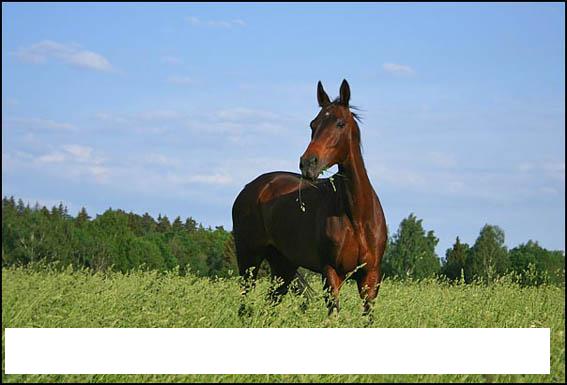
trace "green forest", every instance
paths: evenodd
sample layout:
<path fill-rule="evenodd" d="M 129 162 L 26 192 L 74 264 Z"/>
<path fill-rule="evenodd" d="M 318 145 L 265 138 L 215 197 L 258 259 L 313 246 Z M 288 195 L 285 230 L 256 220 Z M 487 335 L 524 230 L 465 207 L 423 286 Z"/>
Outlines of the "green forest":
<path fill-rule="evenodd" d="M 183 276 L 189 271 L 197 275 L 211 277 L 227 277 L 237 271 L 235 251 L 231 232 L 220 226 L 214 228 L 204 227 L 190 216 L 184 220 L 179 216 L 172 220 L 163 214 L 154 219 L 148 212 L 142 215 L 111 208 L 93 218 L 83 208 L 73 217 L 62 203 L 49 209 L 38 204 L 31 207 L 20 199 L 5 196 L 2 201 L 2 267 L 45 263 L 63 268 L 89 269 L 95 272 L 109 270 L 123 272 L 142 270 L 178 271 Z M 545 249 L 532 239 L 511 249 L 506 248 L 504 232 L 499 226 L 485 224 L 472 246 L 464 243 L 457 237 L 453 246 L 440 259 L 434 250 L 439 240 L 432 230 L 426 231 L 423 227 L 422 220 L 411 214 L 399 224 L 397 232 L 389 235 L 388 245 L 382 263 L 384 277 L 419 279 L 436 278 L 464 283 L 478 282 L 489 283 L 503 276 L 511 276 L 521 285 L 565 284 L 565 251 Z M 262 268 L 261 273 L 266 274 L 268 269 Z"/>

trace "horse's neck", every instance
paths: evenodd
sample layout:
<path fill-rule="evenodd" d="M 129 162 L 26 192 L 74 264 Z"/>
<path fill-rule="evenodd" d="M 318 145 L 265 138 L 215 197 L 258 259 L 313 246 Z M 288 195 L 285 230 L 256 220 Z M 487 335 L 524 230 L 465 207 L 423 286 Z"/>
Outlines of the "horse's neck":
<path fill-rule="evenodd" d="M 352 146 L 348 159 L 343 163 L 339 165 L 339 172 L 345 176 L 345 182 L 347 202 L 355 226 L 361 225 L 375 219 L 374 210 L 374 206 L 375 194 L 367 174 L 359 145 L 356 144 Z"/>

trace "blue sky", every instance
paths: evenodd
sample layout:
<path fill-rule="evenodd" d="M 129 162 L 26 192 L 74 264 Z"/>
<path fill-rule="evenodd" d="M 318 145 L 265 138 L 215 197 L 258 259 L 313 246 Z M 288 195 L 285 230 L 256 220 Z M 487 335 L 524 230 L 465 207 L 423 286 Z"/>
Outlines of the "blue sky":
<path fill-rule="evenodd" d="M 546 248 L 565 250 L 565 4 L 487 4 L 483 5 L 419 4 L 131 4 L 2 4 L 2 194 L 49 205 L 63 201 L 74 215 L 84 205 L 92 216 L 110 207 L 141 213 L 191 216 L 205 225 L 231 227 L 231 206 L 241 187 L 261 173 L 277 170 L 298 171 L 298 160 L 309 142 L 309 122 L 317 114 L 316 85 L 320 79 L 331 97 L 336 96 L 343 77 L 351 83 L 351 103 L 361 108 L 363 152 L 369 176 L 383 204 L 391 233 L 396 231 L 401 220 L 413 212 L 440 240 L 437 251 L 441 257 L 457 236 L 472 245 L 484 223 L 498 225 L 505 231 L 508 248 L 533 238 Z"/>

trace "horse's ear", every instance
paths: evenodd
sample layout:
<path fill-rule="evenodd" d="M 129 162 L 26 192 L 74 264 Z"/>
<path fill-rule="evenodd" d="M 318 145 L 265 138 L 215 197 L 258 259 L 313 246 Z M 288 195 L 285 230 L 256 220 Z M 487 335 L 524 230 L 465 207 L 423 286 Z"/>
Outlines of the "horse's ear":
<path fill-rule="evenodd" d="M 322 85 L 321 81 L 319 81 L 317 87 L 317 97 L 318 103 L 320 107 L 324 107 L 331 103 L 329 98 Z"/>
<path fill-rule="evenodd" d="M 346 106 L 344 107 L 349 107 L 350 93 L 350 87 L 346 79 L 344 79 L 341 85 L 340 90 L 340 104 Z"/>

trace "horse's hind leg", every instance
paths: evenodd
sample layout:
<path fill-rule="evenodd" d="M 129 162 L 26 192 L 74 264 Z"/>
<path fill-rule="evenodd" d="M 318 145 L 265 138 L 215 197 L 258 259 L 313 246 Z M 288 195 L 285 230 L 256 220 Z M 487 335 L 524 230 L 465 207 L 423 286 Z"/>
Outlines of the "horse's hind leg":
<path fill-rule="evenodd" d="M 243 300 L 250 290 L 254 288 L 256 279 L 259 269 L 261 263 L 265 257 L 259 250 L 254 250 L 237 243 L 236 248 L 237 262 L 240 276 L 243 278 L 242 285 L 242 292 Z M 252 312 L 251 308 L 242 302 L 238 311 L 239 316 L 250 316 Z"/>
<path fill-rule="evenodd" d="M 296 276 L 297 271 L 297 267 L 290 263 L 279 251 L 274 248 L 272 248 L 269 253 L 268 260 L 271 269 L 272 277 L 275 281 L 269 296 L 273 304 L 279 303 L 284 295 L 289 291 L 289 287 L 291 283 Z"/>
<path fill-rule="evenodd" d="M 244 247 L 239 247 L 237 244 L 236 250 L 238 267 L 240 276 L 243 277 L 243 294 L 246 294 L 254 287 L 256 278 L 258 273 L 259 267 L 265 256 L 261 252 Z"/>

